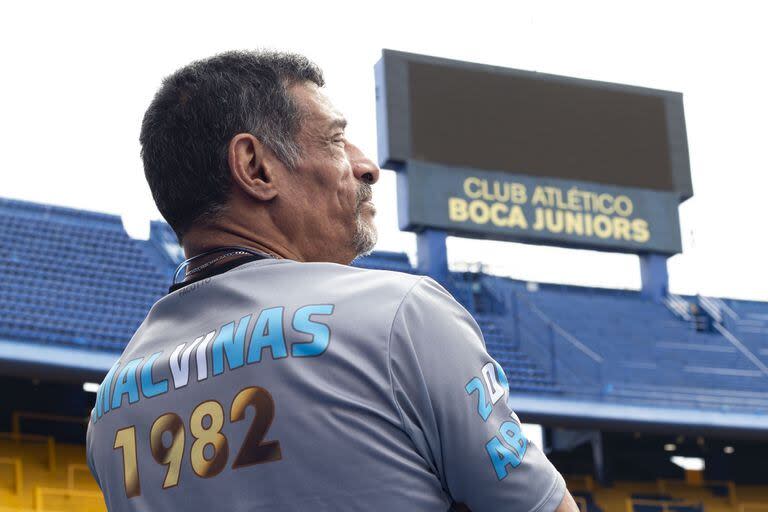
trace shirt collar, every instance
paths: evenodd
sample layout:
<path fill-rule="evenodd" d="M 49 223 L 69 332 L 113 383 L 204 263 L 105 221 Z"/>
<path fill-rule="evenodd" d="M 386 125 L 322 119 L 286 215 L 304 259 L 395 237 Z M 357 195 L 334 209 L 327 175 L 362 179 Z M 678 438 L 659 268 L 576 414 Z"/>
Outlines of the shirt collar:
<path fill-rule="evenodd" d="M 180 282 L 173 284 L 169 287 L 169 294 L 186 286 L 210 277 L 218 275 L 226 272 L 246 263 L 263 259 L 267 259 L 271 257 L 267 255 L 251 254 L 243 255 L 220 265 L 214 265 L 207 269 L 197 272 L 191 276 Z"/>

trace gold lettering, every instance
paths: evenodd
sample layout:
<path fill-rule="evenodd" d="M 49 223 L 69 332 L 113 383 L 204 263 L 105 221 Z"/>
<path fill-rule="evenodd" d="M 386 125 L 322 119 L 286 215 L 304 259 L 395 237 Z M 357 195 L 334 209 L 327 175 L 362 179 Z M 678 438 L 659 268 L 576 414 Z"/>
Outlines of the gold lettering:
<path fill-rule="evenodd" d="M 546 194 L 541 186 L 537 186 L 534 191 L 533 198 L 532 196 L 531 204 L 534 206 L 541 204 L 545 206 L 547 205 L 547 199 Z"/>
<path fill-rule="evenodd" d="M 583 214 L 579 213 L 565 212 L 565 233 L 572 234 L 583 235 L 584 231 Z"/>
<path fill-rule="evenodd" d="M 572 187 L 567 194 L 567 203 L 568 209 L 576 211 L 581 211 L 580 196 L 579 191 L 577 187 Z"/>
<path fill-rule="evenodd" d="M 510 195 L 510 183 L 502 183 L 498 181 L 494 181 L 493 186 L 493 197 L 496 201 L 505 202 L 509 201 Z"/>
<path fill-rule="evenodd" d="M 487 201 L 493 200 L 493 197 L 489 194 L 488 187 L 488 181 L 484 179 L 482 180 L 481 181 L 481 189 L 482 193 L 481 198 Z"/>
<path fill-rule="evenodd" d="M 619 217 L 620 218 L 613 218 L 613 225 L 614 233 L 613 235 L 615 239 L 630 240 L 630 223 L 628 219 L 623 218 Z"/>
<path fill-rule="evenodd" d="M 471 198 L 476 199 L 480 197 L 480 191 L 475 189 L 475 190 L 470 189 L 471 186 L 480 187 L 480 182 L 479 178 L 475 177 L 469 177 L 464 180 L 464 192 L 466 196 Z"/>
<path fill-rule="evenodd" d="M 610 215 L 614 213 L 613 207 L 612 205 L 606 206 L 606 202 L 611 202 L 613 198 L 610 194 L 605 193 L 598 196 L 599 211 L 607 215 Z"/>
<path fill-rule="evenodd" d="M 594 218 L 594 227 L 595 235 L 600 238 L 605 239 L 611 236 L 612 229 L 612 225 L 610 217 L 603 215 L 596 215 Z"/>
<path fill-rule="evenodd" d="M 469 217 L 472 222 L 479 224 L 484 224 L 488 222 L 490 215 L 489 209 L 487 204 L 480 200 L 475 200 L 469 203 Z"/>
<path fill-rule="evenodd" d="M 617 214 L 625 217 L 629 217 L 633 211 L 633 204 L 632 200 L 628 196 L 620 195 L 615 198 L 614 206 Z"/>
<path fill-rule="evenodd" d="M 528 229 L 528 223 L 523 211 L 521 207 L 516 205 L 512 207 L 507 221 L 510 228 L 519 227 L 523 229 Z"/>
<path fill-rule="evenodd" d="M 518 183 L 510 183 L 510 189 L 511 201 L 516 204 L 525 204 L 527 201 L 527 191 L 525 185 Z"/>
<path fill-rule="evenodd" d="M 593 218 L 591 214 L 587 213 L 584 217 L 585 221 L 585 235 L 589 237 L 593 235 L 594 230 L 593 229 Z"/>
<path fill-rule="evenodd" d="M 643 243 L 648 242 L 650 235 L 647 221 L 637 218 L 632 221 L 633 237 L 634 242 Z"/>
<path fill-rule="evenodd" d="M 507 222 L 505 218 L 500 217 L 501 212 L 505 213 L 508 211 L 508 207 L 502 203 L 496 202 L 491 205 L 490 209 L 490 213 L 491 221 L 494 225 L 499 226 L 506 226 Z"/>
<path fill-rule="evenodd" d="M 562 189 L 553 187 L 554 191 L 555 199 L 555 204 L 557 208 L 562 209 L 568 209 L 568 205 L 563 201 L 563 194 Z"/>
<path fill-rule="evenodd" d="M 467 201 L 461 198 L 451 197 L 449 200 L 449 220 L 456 222 L 464 222 L 468 219 L 467 206 Z"/>
<path fill-rule="evenodd" d="M 547 194 L 548 203 L 546 204 L 549 206 L 554 206 L 555 204 L 555 193 L 557 189 L 555 187 L 549 186 L 545 186 L 547 187 L 544 187 Z"/>
<path fill-rule="evenodd" d="M 593 209 L 592 205 L 594 201 L 593 198 L 594 194 L 588 191 L 580 191 L 583 196 L 584 204 L 584 210 L 587 211 L 592 211 Z"/>
<path fill-rule="evenodd" d="M 547 209 L 545 212 L 545 217 L 548 230 L 553 233 L 560 233 L 563 229 L 563 212 L 558 210 Z"/>

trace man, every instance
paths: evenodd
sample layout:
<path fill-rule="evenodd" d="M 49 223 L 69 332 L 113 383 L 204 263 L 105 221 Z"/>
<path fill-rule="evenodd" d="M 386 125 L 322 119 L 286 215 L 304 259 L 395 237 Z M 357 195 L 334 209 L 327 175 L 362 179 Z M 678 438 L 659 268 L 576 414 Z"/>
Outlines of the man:
<path fill-rule="evenodd" d="M 322 71 L 302 56 L 270 52 L 230 52 L 186 66 L 165 80 L 144 117 L 141 139 L 145 173 L 158 208 L 175 231 L 190 261 L 184 279 L 154 305 L 100 388 L 88 428 L 88 460 L 110 510 L 279 511 L 441 511 L 467 506 L 472 510 L 566 511 L 577 510 L 560 476 L 539 450 L 522 436 L 518 419 L 507 404 L 508 386 L 502 369 L 486 352 L 480 329 L 468 313 L 437 283 L 426 277 L 349 267 L 351 260 L 372 250 L 376 240 L 371 189 L 380 171 L 344 134 L 345 120 L 322 92 Z"/>

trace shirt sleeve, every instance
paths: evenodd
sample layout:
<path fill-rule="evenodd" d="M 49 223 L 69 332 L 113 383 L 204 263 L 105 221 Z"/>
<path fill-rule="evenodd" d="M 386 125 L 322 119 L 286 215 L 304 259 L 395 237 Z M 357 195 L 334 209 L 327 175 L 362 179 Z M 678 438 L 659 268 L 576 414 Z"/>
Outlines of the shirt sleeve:
<path fill-rule="evenodd" d="M 456 503 L 465 503 L 473 512 L 504 510 L 550 512 L 557 508 L 566 492 L 564 480 L 540 449 L 524 437 L 518 417 L 510 407 L 507 379 L 501 366 L 488 354 L 478 325 L 467 311 L 444 289 L 432 279 L 424 277 L 413 287 L 403 300 L 394 318 L 389 343 L 389 360 L 394 402 L 399 411 L 404 428 L 425 460 L 440 480 L 444 489 Z"/>
<path fill-rule="evenodd" d="M 89 469 L 92 475 L 96 481 L 98 486 L 101 490 L 101 484 L 93 462 L 93 453 L 92 449 L 93 437 L 93 420 L 89 419 L 87 426 L 86 439 L 86 462 Z"/>

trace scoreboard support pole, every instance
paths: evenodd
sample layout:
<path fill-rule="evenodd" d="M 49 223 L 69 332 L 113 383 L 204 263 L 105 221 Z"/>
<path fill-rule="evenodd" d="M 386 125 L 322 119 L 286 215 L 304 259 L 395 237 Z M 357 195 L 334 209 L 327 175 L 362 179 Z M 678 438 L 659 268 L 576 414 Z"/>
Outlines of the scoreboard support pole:
<path fill-rule="evenodd" d="M 640 254 L 641 279 L 642 283 L 641 295 L 654 301 L 661 302 L 668 294 L 668 281 L 667 256 L 660 254 Z"/>
<path fill-rule="evenodd" d="M 425 229 L 417 234 L 417 254 L 418 260 L 417 267 L 419 272 L 430 276 L 439 282 L 445 282 L 449 275 L 446 242 L 447 234 L 443 230 Z M 640 254 L 641 279 L 642 283 L 641 296 L 661 303 L 668 294 L 668 282 L 667 255 L 659 254 Z"/>
<path fill-rule="evenodd" d="M 439 230 L 427 229 L 417 234 L 417 268 L 420 273 L 428 275 L 439 282 L 445 283 L 449 275 L 447 258 L 446 237 L 446 232 Z"/>

